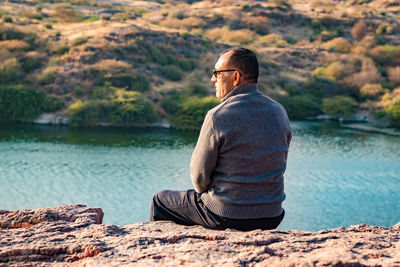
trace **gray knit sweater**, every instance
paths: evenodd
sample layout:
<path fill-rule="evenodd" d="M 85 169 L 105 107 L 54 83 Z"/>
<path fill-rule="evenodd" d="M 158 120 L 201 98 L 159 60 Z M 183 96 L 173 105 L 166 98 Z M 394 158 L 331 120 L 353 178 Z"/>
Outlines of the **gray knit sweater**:
<path fill-rule="evenodd" d="M 222 103 L 208 112 L 203 123 L 196 147 L 192 155 L 190 170 L 191 178 L 196 192 L 201 193 L 201 198 L 205 205 L 213 212 L 223 217 L 240 219 L 251 218 L 276 217 L 282 213 L 282 202 L 285 198 L 283 180 L 290 140 L 292 135 L 288 118 L 285 110 L 280 104 L 259 92 L 257 84 L 245 84 L 236 88 L 222 99 Z"/>

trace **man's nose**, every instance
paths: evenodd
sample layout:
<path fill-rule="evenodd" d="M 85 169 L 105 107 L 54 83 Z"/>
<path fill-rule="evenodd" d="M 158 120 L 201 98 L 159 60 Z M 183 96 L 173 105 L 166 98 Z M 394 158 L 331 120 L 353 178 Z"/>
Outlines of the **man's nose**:
<path fill-rule="evenodd" d="M 211 82 L 216 82 L 216 79 L 214 75 L 212 75 L 211 80 Z"/>

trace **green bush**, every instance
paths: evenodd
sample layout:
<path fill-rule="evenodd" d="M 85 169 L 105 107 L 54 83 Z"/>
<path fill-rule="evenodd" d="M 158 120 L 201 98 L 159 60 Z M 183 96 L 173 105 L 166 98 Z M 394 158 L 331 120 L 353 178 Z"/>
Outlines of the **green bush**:
<path fill-rule="evenodd" d="M 195 84 L 191 86 L 191 91 L 193 95 L 202 96 L 207 96 L 208 94 L 208 90 L 209 92 L 208 88 L 200 84 Z"/>
<path fill-rule="evenodd" d="M 325 98 L 323 99 L 321 108 L 324 113 L 330 115 L 332 115 L 345 118 L 350 116 L 354 111 L 355 100 L 352 98 L 347 96 L 339 95 L 332 98 Z"/>
<path fill-rule="evenodd" d="M 60 109 L 64 106 L 64 100 L 51 95 L 46 95 L 46 96 L 43 101 L 42 106 L 42 111 L 47 112 L 52 112 L 56 111 Z"/>
<path fill-rule="evenodd" d="M 19 62 L 16 58 L 10 58 L 0 63 L 0 84 L 4 84 L 6 83 L 18 81 L 22 73 L 21 72 L 21 66 Z"/>
<path fill-rule="evenodd" d="M 109 112 L 110 112 L 112 104 L 110 101 L 104 100 L 99 100 L 87 101 L 83 102 L 79 100 L 70 106 L 68 110 L 71 124 L 71 126 L 94 126 L 100 121 L 107 121 Z"/>
<path fill-rule="evenodd" d="M 11 121 L 22 119 L 34 119 L 43 112 L 47 111 L 49 112 L 54 111 L 62 107 L 63 103 L 62 101 L 52 96 L 48 96 L 43 92 L 35 88 L 22 84 L 10 84 L 8 85 L 4 85 L 0 87 L 0 120 Z"/>
<path fill-rule="evenodd" d="M 158 119 L 158 115 L 152 103 L 148 100 L 139 92 L 126 92 L 122 95 L 112 100 L 92 100 L 84 102 L 79 100 L 69 107 L 69 114 L 72 126 L 95 126 L 98 122 L 113 123 L 128 126 L 139 124 L 141 125 L 154 122 Z"/>
<path fill-rule="evenodd" d="M 38 77 L 38 82 L 42 85 L 48 84 L 53 83 L 56 77 L 56 69 L 53 67 L 47 67 Z"/>
<path fill-rule="evenodd" d="M 125 88 L 130 91 L 134 91 L 143 92 L 147 91 L 150 87 L 150 83 L 147 78 L 140 74 L 135 74 L 131 75 L 125 74 L 116 74 L 118 75 L 112 74 L 114 75 L 107 75 L 107 77 L 101 76 L 100 75 L 99 82 L 100 84 L 104 84 L 108 82 L 114 86 L 116 87 Z"/>
<path fill-rule="evenodd" d="M 153 106 L 150 101 L 143 97 L 135 99 L 126 101 L 116 100 L 113 103 L 113 108 L 110 114 L 110 118 L 112 122 L 120 124 L 128 125 L 133 124 L 142 124 L 155 122 L 158 118 L 158 114 Z"/>
<path fill-rule="evenodd" d="M 175 90 L 174 90 L 170 92 L 170 94 L 162 99 L 161 104 L 162 108 L 170 115 L 174 115 L 178 112 L 181 107 L 181 105 L 189 96 L 189 92 L 187 91 L 183 91 L 179 92 Z"/>
<path fill-rule="evenodd" d="M 79 37 L 75 39 L 72 42 L 72 46 L 77 46 L 87 43 L 88 39 L 88 37 Z"/>
<path fill-rule="evenodd" d="M 176 114 L 172 119 L 173 126 L 178 129 L 183 130 L 199 130 L 204 120 L 206 114 L 209 110 L 218 105 L 220 101 L 214 97 L 206 97 L 202 98 L 194 97 L 187 98 L 181 105 L 180 109 L 176 113 Z"/>
<path fill-rule="evenodd" d="M 191 60 L 183 59 L 179 61 L 179 64 L 182 70 L 186 72 L 191 71 L 195 69 L 196 65 L 195 61 L 193 60 Z"/>
<path fill-rule="evenodd" d="M 158 47 L 154 45 L 150 45 L 148 48 L 148 50 L 150 54 L 153 61 L 161 65 L 164 65 L 173 64 L 175 60 L 174 59 L 172 56 L 165 51 L 160 51 L 162 50 Z"/>
<path fill-rule="evenodd" d="M 14 39 L 20 40 L 24 39 L 25 35 L 25 34 L 19 31 L 12 28 L 1 26 L 0 27 L 0 40 L 16 40 Z"/>
<path fill-rule="evenodd" d="M 317 100 L 313 96 L 309 95 L 297 95 L 283 100 L 282 103 L 284 106 L 287 112 L 290 119 L 306 119 L 310 117 L 314 117 L 320 114 L 321 114 L 320 106 Z"/>
<path fill-rule="evenodd" d="M 391 126 L 396 128 L 400 128 L 400 105 L 394 105 L 384 111 L 389 115 L 390 124 Z"/>
<path fill-rule="evenodd" d="M 38 68 L 40 64 L 39 65 L 39 60 L 37 58 L 27 57 L 23 59 L 22 60 L 22 68 L 25 73 L 28 73 Z"/>
<path fill-rule="evenodd" d="M 319 99 L 323 97 L 329 97 L 340 94 L 341 93 L 341 89 L 338 85 L 338 84 L 333 81 L 326 79 L 315 77 L 311 77 L 313 78 L 310 78 L 301 85 L 302 91 L 305 93 L 310 94 Z"/>
<path fill-rule="evenodd" d="M 60 45 L 62 46 L 57 46 L 55 50 L 55 53 L 58 55 L 62 55 L 69 52 L 70 48 L 68 45 Z"/>
<path fill-rule="evenodd" d="M 374 48 L 370 51 L 370 55 L 374 60 L 376 62 L 379 64 L 384 65 L 395 64 L 400 63 L 400 46 L 386 45 L 381 45 L 383 46 L 378 46 Z"/>
<path fill-rule="evenodd" d="M 174 81 L 178 81 L 182 79 L 182 74 L 181 72 L 176 66 L 172 65 L 169 65 L 162 67 L 161 72 L 164 77 L 170 80 Z"/>

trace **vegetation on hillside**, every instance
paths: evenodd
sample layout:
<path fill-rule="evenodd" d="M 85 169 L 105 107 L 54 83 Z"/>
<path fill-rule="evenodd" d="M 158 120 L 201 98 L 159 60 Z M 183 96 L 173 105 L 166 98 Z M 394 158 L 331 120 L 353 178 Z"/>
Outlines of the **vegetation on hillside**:
<path fill-rule="evenodd" d="M 219 103 L 213 96 L 213 86 L 209 81 L 213 65 L 222 50 L 232 46 L 245 46 L 257 52 L 260 62 L 260 90 L 283 103 L 291 119 L 305 119 L 324 114 L 337 118 L 350 119 L 355 112 L 362 108 L 394 127 L 400 127 L 400 7 L 390 1 L 377 0 L 365 1 L 310 1 L 306 4 L 298 0 L 242 1 L 235 0 L 211 1 L 132 1 L 124 5 L 92 1 L 30 0 L 20 3 L 7 1 L 0 9 L 0 120 L 30 120 L 45 112 L 53 112 L 70 117 L 72 126 L 108 124 L 126 126 L 150 124 L 161 117 L 168 117 L 177 129 L 198 129 L 208 109 Z"/>

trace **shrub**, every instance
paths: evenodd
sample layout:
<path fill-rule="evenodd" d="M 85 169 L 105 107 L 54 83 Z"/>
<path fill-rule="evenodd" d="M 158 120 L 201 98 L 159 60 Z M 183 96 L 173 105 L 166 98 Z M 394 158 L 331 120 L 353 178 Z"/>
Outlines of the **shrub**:
<path fill-rule="evenodd" d="M 106 60 L 101 60 L 101 61 L 92 66 L 95 70 L 99 71 L 102 75 L 106 77 L 110 77 L 113 75 L 118 75 L 125 74 L 129 73 L 133 71 L 133 66 L 130 64 L 123 61 L 121 61 L 113 59 L 104 59 Z"/>
<path fill-rule="evenodd" d="M 16 58 L 11 58 L 4 61 L 5 62 L 0 62 L 0 84 L 1 84 L 18 81 L 18 80 L 22 73 L 21 72 L 21 68 L 20 64 Z"/>
<path fill-rule="evenodd" d="M 172 65 L 166 65 L 168 66 L 163 66 L 161 70 L 162 75 L 166 78 L 173 81 L 177 81 L 181 80 L 182 76 L 182 74 L 181 72 L 176 66 Z"/>
<path fill-rule="evenodd" d="M 103 76 L 99 78 L 100 84 L 104 84 L 107 83 L 107 82 L 116 87 L 125 88 L 128 90 L 133 91 L 137 91 L 142 92 L 146 91 L 150 88 L 150 84 L 146 77 L 143 76 L 139 74 L 135 74 L 131 75 L 127 74 L 111 74 L 113 75 L 108 75 L 104 77 Z"/>
<path fill-rule="evenodd" d="M 88 39 L 88 37 L 87 37 L 81 36 L 83 37 L 79 37 L 73 40 L 72 42 L 72 46 L 77 46 L 87 43 Z"/>
<path fill-rule="evenodd" d="M 203 19 L 195 17 L 189 17 L 181 19 L 173 18 L 169 18 L 164 20 L 159 24 L 163 26 L 170 28 L 185 29 L 189 31 L 195 28 L 203 28 L 205 25 L 206 27 L 206 23 Z"/>
<path fill-rule="evenodd" d="M 248 28 L 253 31 L 254 31 L 259 34 L 263 35 L 268 34 L 268 33 L 270 30 L 270 22 L 268 18 L 264 16 L 250 16 L 242 19 L 242 24 L 243 24 Z"/>
<path fill-rule="evenodd" d="M 313 76 L 325 78 L 334 81 L 340 80 L 342 78 L 346 75 L 345 65 L 343 63 L 339 62 L 334 62 L 330 64 L 325 68 L 321 67 L 316 69 L 313 73 Z"/>
<path fill-rule="evenodd" d="M 128 125 L 133 124 L 142 124 L 155 122 L 158 118 L 158 115 L 155 109 L 149 100 L 146 99 L 141 93 L 137 92 L 128 92 L 120 91 L 117 99 L 113 101 L 113 108 L 109 116 L 112 122 L 120 124 Z"/>
<path fill-rule="evenodd" d="M 400 105 L 395 105 L 385 110 L 388 115 L 389 115 L 390 125 L 393 127 L 400 128 Z"/>
<path fill-rule="evenodd" d="M 27 57 L 23 59 L 22 60 L 22 68 L 25 73 L 28 73 L 32 71 L 33 70 L 38 68 L 40 64 L 39 65 L 39 60 L 36 58 L 31 57 Z"/>
<path fill-rule="evenodd" d="M 229 30 L 226 26 L 222 28 L 216 28 L 209 30 L 205 33 L 206 37 L 213 41 L 217 41 L 234 44 L 247 44 L 253 41 L 255 37 L 256 36 L 254 32 L 248 29 L 234 30 Z"/>
<path fill-rule="evenodd" d="M 16 39 L 20 40 L 24 39 L 25 35 L 25 34 L 13 28 L 1 26 L 0 24 L 0 40 L 12 40 Z"/>
<path fill-rule="evenodd" d="M 38 80 L 41 85 L 49 84 L 53 82 L 55 82 L 54 81 L 56 77 L 56 68 L 54 67 L 47 67 L 47 68 L 43 70 L 41 74 L 38 76 Z"/>
<path fill-rule="evenodd" d="M 383 93 L 384 91 L 381 84 L 376 84 L 366 83 L 360 90 L 361 96 L 368 98 L 375 98 Z"/>
<path fill-rule="evenodd" d="M 180 65 L 181 69 L 187 72 L 188 71 L 192 71 L 196 66 L 196 62 L 193 60 L 181 59 L 179 62 L 179 67 Z"/>
<path fill-rule="evenodd" d="M 127 92 L 123 90 L 118 90 L 117 92 L 118 98 L 111 100 L 94 100 L 83 102 L 79 100 L 68 108 L 69 114 L 72 126 L 96 126 L 99 122 L 114 123 L 121 125 L 130 126 L 136 124 L 144 124 L 153 122 L 157 120 L 158 116 L 151 102 L 144 97 L 140 92 Z"/>
<path fill-rule="evenodd" d="M 351 48 L 351 44 L 345 39 L 341 37 L 338 37 L 326 42 L 322 45 L 323 48 L 327 50 L 332 51 L 343 53 L 347 53 L 350 52 Z"/>
<path fill-rule="evenodd" d="M 384 45 L 382 46 L 378 46 L 374 48 L 370 51 L 370 55 L 378 64 L 385 65 L 400 63 L 400 46 Z"/>
<path fill-rule="evenodd" d="M 58 21 L 63 22 L 68 22 L 66 23 L 73 22 L 77 22 L 81 21 L 83 17 L 82 14 L 76 11 L 75 11 L 73 7 L 69 5 L 68 5 L 61 4 L 54 7 L 54 11 L 53 13 L 56 18 L 57 16 Z"/>
<path fill-rule="evenodd" d="M 62 100 L 57 99 L 52 96 L 48 96 L 43 92 L 35 88 L 22 84 L 8 84 L 10 85 L 0 86 L 0 120 L 14 121 L 21 119 L 33 119 L 37 117 L 41 112 L 48 111 L 54 111 L 60 108 L 63 104 Z"/>
<path fill-rule="evenodd" d="M 106 121 L 111 108 L 111 102 L 104 100 L 98 100 L 82 102 L 83 101 L 79 100 L 71 105 L 68 109 L 69 116 L 70 118 L 71 126 L 94 126 L 100 121 Z"/>
<path fill-rule="evenodd" d="M 207 96 L 208 94 L 208 90 L 209 92 L 208 88 L 200 84 L 195 84 L 191 86 L 191 90 L 192 94 L 200 96 Z"/>
<path fill-rule="evenodd" d="M 400 85 L 400 66 L 396 66 L 398 67 L 393 67 L 388 69 L 388 77 L 391 82 L 395 85 Z"/>
<path fill-rule="evenodd" d="M 354 109 L 355 100 L 353 98 L 346 96 L 338 95 L 332 98 L 325 98 L 323 99 L 321 108 L 324 113 L 329 115 L 333 115 L 338 117 L 342 117 L 344 118 L 348 117 L 353 113 Z"/>
<path fill-rule="evenodd" d="M 282 39 L 282 36 L 275 34 L 268 34 L 268 35 L 260 37 L 259 39 L 261 43 L 265 44 L 269 46 L 281 47 L 280 48 L 287 46 L 285 45 L 287 45 L 286 41 Z"/>
<path fill-rule="evenodd" d="M 62 55 L 69 52 L 70 48 L 69 46 L 65 45 L 61 45 L 56 47 L 54 52 L 58 55 Z"/>
<path fill-rule="evenodd" d="M 354 74 L 350 76 L 345 78 L 344 81 L 351 86 L 354 86 L 360 88 L 366 84 L 369 83 L 375 83 L 379 82 L 382 78 L 381 75 L 376 67 L 372 66 L 370 68 Z"/>
<path fill-rule="evenodd" d="M 175 90 L 172 90 L 169 95 L 163 98 L 161 102 L 162 107 L 167 113 L 171 115 L 175 115 L 181 107 L 181 105 L 184 101 L 185 99 L 189 97 L 189 95 L 188 91 L 185 91 L 179 92 Z"/>
<path fill-rule="evenodd" d="M 352 35 L 358 40 L 359 40 L 363 39 L 366 34 L 368 29 L 367 26 L 364 21 L 360 20 L 362 21 L 357 22 L 353 27 L 351 31 Z"/>
<path fill-rule="evenodd" d="M 43 101 L 42 106 L 42 110 L 45 112 L 53 112 L 58 110 L 64 106 L 64 100 L 51 95 L 46 95 L 46 96 Z"/>
<path fill-rule="evenodd" d="M 95 88 L 91 93 L 91 99 L 106 99 L 106 98 L 110 99 L 112 96 L 111 94 L 117 90 L 117 88 L 112 86 L 110 82 L 106 82 L 105 85 L 98 87 Z"/>
<path fill-rule="evenodd" d="M 186 99 L 182 104 L 180 109 L 177 111 L 176 116 L 173 117 L 172 122 L 175 128 L 182 130 L 199 130 L 204 120 L 206 114 L 210 109 L 214 107 L 221 102 L 214 97 L 208 97 L 200 98 L 196 97 L 192 97 Z"/>
<path fill-rule="evenodd" d="M 30 45 L 26 42 L 22 40 L 18 40 L 14 39 L 15 40 L 10 40 L 0 41 L 0 49 L 3 48 L 5 48 L 9 50 L 9 51 L 13 51 L 28 50 L 30 47 Z"/>
<path fill-rule="evenodd" d="M 307 119 L 307 118 L 316 116 L 321 113 L 320 106 L 317 100 L 314 96 L 308 95 L 298 95 L 296 96 L 290 97 L 283 100 L 282 103 L 284 106 L 287 112 L 290 119 Z"/>
<path fill-rule="evenodd" d="M 310 94 L 319 99 L 323 97 L 329 97 L 340 94 L 341 93 L 341 89 L 338 85 L 338 84 L 333 81 L 326 79 L 315 77 L 311 77 L 313 78 L 310 78 L 306 81 L 302 83 L 301 87 L 303 92 L 307 94 Z"/>
<path fill-rule="evenodd" d="M 148 48 L 148 50 L 150 54 L 153 61 L 161 65 L 164 65 L 173 64 L 175 60 L 174 59 L 172 56 L 164 51 L 161 51 L 159 47 L 152 45 L 151 44 Z"/>

